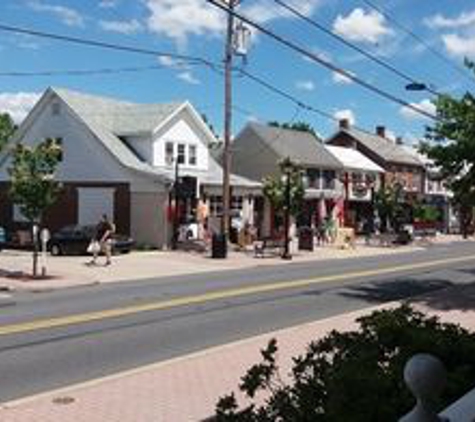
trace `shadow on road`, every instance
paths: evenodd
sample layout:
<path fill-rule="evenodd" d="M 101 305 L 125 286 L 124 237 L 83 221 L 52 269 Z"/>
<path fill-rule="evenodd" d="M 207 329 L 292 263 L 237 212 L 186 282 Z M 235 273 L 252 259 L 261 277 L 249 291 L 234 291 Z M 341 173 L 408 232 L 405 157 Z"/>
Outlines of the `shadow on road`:
<path fill-rule="evenodd" d="M 394 280 L 380 281 L 349 287 L 339 291 L 339 295 L 349 298 L 357 299 L 372 303 L 383 303 L 391 301 L 405 300 L 414 304 L 420 304 L 432 309 L 444 311 L 457 310 L 464 311 L 475 310 L 475 269 L 459 270 L 459 271 L 474 275 L 474 281 L 466 282 L 462 284 L 455 283 L 451 280 L 439 278 L 428 279 L 406 278 L 399 278 Z"/>

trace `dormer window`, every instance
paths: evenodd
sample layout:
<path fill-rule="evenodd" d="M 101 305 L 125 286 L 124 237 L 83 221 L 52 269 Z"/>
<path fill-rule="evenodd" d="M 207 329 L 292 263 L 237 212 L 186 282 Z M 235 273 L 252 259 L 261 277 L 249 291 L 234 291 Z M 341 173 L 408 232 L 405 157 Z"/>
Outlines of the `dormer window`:
<path fill-rule="evenodd" d="M 185 164 L 185 155 L 186 153 L 185 148 L 185 144 L 178 144 L 177 155 L 177 160 L 178 164 Z"/>
<path fill-rule="evenodd" d="M 165 161 L 166 165 L 172 165 L 174 161 L 174 146 L 173 142 L 166 142 L 165 147 Z"/>
<path fill-rule="evenodd" d="M 61 107 L 59 102 L 54 102 L 51 106 L 52 115 L 59 115 L 61 110 Z"/>

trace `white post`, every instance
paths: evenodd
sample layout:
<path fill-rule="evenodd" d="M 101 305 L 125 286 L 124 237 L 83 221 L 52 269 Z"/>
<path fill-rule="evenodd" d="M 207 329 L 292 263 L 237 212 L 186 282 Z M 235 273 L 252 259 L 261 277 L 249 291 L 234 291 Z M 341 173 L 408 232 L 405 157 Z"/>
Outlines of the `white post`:
<path fill-rule="evenodd" d="M 429 354 L 417 354 L 408 361 L 404 369 L 404 380 L 417 401 L 415 407 L 407 414 L 398 421 L 401 422 L 440 422 L 445 420 L 438 416 L 436 411 L 433 407 L 433 400 L 438 397 L 445 385 L 446 381 L 446 371 L 441 361 L 437 358 Z"/>

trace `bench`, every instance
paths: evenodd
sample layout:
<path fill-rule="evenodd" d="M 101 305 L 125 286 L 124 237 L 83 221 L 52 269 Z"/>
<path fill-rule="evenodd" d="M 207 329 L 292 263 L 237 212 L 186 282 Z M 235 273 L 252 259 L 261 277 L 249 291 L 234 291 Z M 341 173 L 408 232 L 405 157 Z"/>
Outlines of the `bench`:
<path fill-rule="evenodd" d="M 264 238 L 265 239 L 258 240 L 254 242 L 254 256 L 263 258 L 265 256 L 265 252 L 268 251 L 274 255 L 281 254 L 284 247 L 284 239 Z"/>

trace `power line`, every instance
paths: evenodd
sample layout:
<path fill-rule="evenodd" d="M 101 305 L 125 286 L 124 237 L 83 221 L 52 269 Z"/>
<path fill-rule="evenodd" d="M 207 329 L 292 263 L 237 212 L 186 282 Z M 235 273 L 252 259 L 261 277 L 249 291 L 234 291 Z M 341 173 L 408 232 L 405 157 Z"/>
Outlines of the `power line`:
<path fill-rule="evenodd" d="M 102 74 L 134 73 L 139 72 L 157 70 L 161 70 L 170 67 L 165 65 L 152 65 L 148 66 L 125 67 L 117 68 L 109 68 L 87 69 L 73 69 L 55 70 L 33 71 L 0 71 L 0 77 L 25 77 L 56 76 L 86 76 Z"/>
<path fill-rule="evenodd" d="M 177 60 L 193 63 L 198 63 L 211 67 L 215 65 L 208 60 L 201 57 L 165 52 L 157 50 L 106 42 L 92 39 L 82 38 L 60 34 L 41 31 L 9 25 L 3 24 L 0 23 L 0 30 L 8 32 L 18 33 L 45 38 L 68 42 L 76 44 L 109 49 L 119 51 L 159 57 L 166 57 Z"/>
<path fill-rule="evenodd" d="M 442 61 L 451 67 L 455 70 L 466 79 L 472 81 L 470 82 L 475 83 L 475 78 L 469 77 L 466 71 L 462 68 L 450 60 L 429 44 L 425 40 L 402 24 L 381 7 L 379 7 L 371 1 L 367 0 L 362 0 L 365 4 L 383 16 L 389 21 L 393 23 L 394 25 L 414 39 Z"/>
<path fill-rule="evenodd" d="M 374 62 L 396 75 L 410 83 L 421 83 L 417 80 L 415 78 L 400 70 L 391 64 L 383 60 L 364 49 L 349 41 L 335 33 L 323 25 L 317 22 L 317 21 L 306 16 L 293 7 L 280 0 L 272 0 L 277 4 L 314 27 L 340 42 Z M 440 94 L 425 84 L 426 90 L 436 95 Z"/>
<path fill-rule="evenodd" d="M 297 52 L 328 69 L 341 75 L 351 80 L 357 84 L 369 90 L 386 99 L 410 109 L 419 114 L 434 120 L 438 120 L 437 116 L 434 115 L 386 91 L 335 65 L 328 60 L 322 58 L 306 49 L 298 44 L 279 35 L 259 24 L 247 17 L 230 9 L 214 0 L 205 0 L 209 3 L 228 13 L 232 14 L 238 19 L 278 42 Z"/>
<path fill-rule="evenodd" d="M 19 33 L 26 33 L 30 35 L 83 45 L 145 55 L 152 56 L 160 56 L 173 58 L 188 62 L 192 64 L 202 64 L 206 66 L 215 73 L 222 74 L 222 64 L 216 64 L 205 58 L 194 56 L 182 55 L 150 49 L 107 43 L 101 41 L 65 36 L 61 34 L 48 33 L 15 26 L 0 24 L 0 30 Z M 312 112 L 318 115 L 334 121 L 338 122 L 338 119 L 329 113 L 319 109 L 302 101 L 296 97 L 268 82 L 262 78 L 246 70 L 241 69 L 233 69 L 234 73 L 241 74 L 270 91 L 292 102 L 302 109 Z M 368 134 L 373 134 L 369 131 L 353 126 L 357 129 Z M 422 111 L 414 107 L 408 107 L 416 110 L 414 111 Z M 82 70 L 69 70 L 72 72 L 79 72 Z M 408 106 L 408 102 L 402 104 Z M 50 71 L 56 73 L 61 71 Z M 341 72 L 346 72 L 342 69 Z"/>

